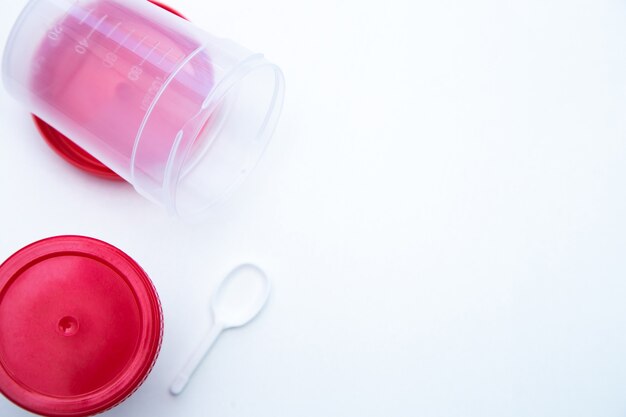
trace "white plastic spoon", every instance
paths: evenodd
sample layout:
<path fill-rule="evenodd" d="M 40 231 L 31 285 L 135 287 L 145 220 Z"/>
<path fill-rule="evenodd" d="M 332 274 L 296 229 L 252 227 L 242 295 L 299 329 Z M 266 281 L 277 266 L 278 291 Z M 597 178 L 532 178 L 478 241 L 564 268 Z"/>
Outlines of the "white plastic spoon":
<path fill-rule="evenodd" d="M 213 295 L 212 300 L 212 308 L 214 320 L 213 326 L 176 378 L 170 388 L 171 395 L 179 395 L 186 387 L 190 379 L 209 351 L 222 331 L 243 326 L 248 323 L 259 314 L 269 297 L 271 286 L 269 279 L 261 269 L 251 264 L 244 264 L 237 267 L 225 277 Z"/>

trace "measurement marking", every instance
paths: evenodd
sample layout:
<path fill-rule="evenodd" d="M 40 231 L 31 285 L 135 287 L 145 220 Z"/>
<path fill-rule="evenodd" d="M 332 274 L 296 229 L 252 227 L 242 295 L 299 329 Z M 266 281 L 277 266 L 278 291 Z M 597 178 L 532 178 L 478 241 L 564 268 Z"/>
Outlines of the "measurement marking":
<path fill-rule="evenodd" d="M 124 44 L 128 39 L 135 31 L 136 30 L 132 30 L 132 31 L 128 33 L 121 43 L 114 49 L 114 53 L 118 53 L 117 52 Z"/>
<path fill-rule="evenodd" d="M 157 42 L 151 49 L 141 62 L 140 65 L 143 65 L 150 56 L 156 49 L 160 44 L 160 43 L 158 40 Z"/>
<path fill-rule="evenodd" d="M 91 14 L 93 12 L 93 8 L 92 10 L 89 10 L 87 14 L 80 20 L 79 24 L 81 24 L 82 25 L 85 21 Z"/>
<path fill-rule="evenodd" d="M 111 37 L 113 33 L 117 30 L 122 23 L 123 22 L 118 22 L 109 32 L 106 37 L 107 39 Z"/>
<path fill-rule="evenodd" d="M 132 52 L 135 52 L 139 47 L 147 38 L 149 36 L 145 35 L 147 36 L 144 36 L 141 40 L 132 50 Z"/>
<path fill-rule="evenodd" d="M 93 34 L 108 17 L 108 15 L 104 15 L 92 29 L 88 35 L 87 35 L 86 39 L 90 39 L 90 38 Z"/>
<path fill-rule="evenodd" d="M 170 53 L 171 53 L 173 49 L 171 46 L 169 49 L 162 57 L 158 62 L 157 65 L 161 64 Z"/>

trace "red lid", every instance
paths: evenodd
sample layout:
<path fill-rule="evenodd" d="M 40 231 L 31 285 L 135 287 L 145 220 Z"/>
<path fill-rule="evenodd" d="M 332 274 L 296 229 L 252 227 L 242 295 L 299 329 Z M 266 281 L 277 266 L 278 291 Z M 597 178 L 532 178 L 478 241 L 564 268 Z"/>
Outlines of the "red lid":
<path fill-rule="evenodd" d="M 162 337 L 162 314 L 157 294 L 149 278 L 139 265 L 122 251 L 102 241 L 80 236 L 60 236 L 39 241 L 21 249 L 0 266 L 0 392 L 16 404 L 32 412 L 47 416 L 86 416 L 100 413 L 122 402 L 138 388 L 151 370 L 159 351 Z"/>
<path fill-rule="evenodd" d="M 81 148 L 68 138 L 39 118 L 33 114 L 34 121 L 39 131 L 44 139 L 53 150 L 60 156 L 68 162 L 77 167 L 91 174 L 110 180 L 123 181 L 123 179 L 90 154 Z"/>
<path fill-rule="evenodd" d="M 34 121 L 41 135 L 51 148 L 66 161 L 88 173 L 110 180 L 122 181 L 124 180 L 97 159 L 77 145 L 71 140 L 35 115 L 33 116 Z M 147 0 L 152 3 L 182 18 L 187 20 L 182 14 L 172 8 L 157 1 L 151 0 Z"/>

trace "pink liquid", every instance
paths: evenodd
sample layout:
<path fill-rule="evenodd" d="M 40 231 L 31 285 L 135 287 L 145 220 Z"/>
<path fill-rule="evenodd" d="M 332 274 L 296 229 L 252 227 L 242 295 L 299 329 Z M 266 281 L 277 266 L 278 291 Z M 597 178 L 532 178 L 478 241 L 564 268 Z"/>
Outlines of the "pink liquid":
<path fill-rule="evenodd" d="M 186 66 L 188 58 L 200 47 L 200 43 L 162 24 L 158 24 L 111 0 L 102 0 L 89 3 L 79 2 L 50 31 L 39 48 L 32 75 L 31 87 L 36 99 L 42 101 L 61 123 L 56 127 L 115 171 L 128 171 L 139 130 L 143 129 L 140 150 L 135 153 L 135 168 L 156 181 L 162 181 L 163 170 L 179 132 L 200 110 L 214 83 L 213 69 L 206 53 L 202 51 Z M 167 80 L 181 68 L 174 79 Z M 146 115 L 152 111 L 146 124 Z M 72 127 L 63 130 L 63 125 Z"/>

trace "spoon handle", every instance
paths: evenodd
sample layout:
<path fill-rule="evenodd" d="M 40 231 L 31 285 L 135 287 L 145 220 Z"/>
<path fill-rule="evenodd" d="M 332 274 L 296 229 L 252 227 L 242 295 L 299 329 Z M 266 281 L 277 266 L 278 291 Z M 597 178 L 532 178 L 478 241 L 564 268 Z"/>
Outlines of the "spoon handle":
<path fill-rule="evenodd" d="M 216 323 L 207 334 L 176 378 L 170 388 L 170 393 L 176 396 L 182 393 L 191 378 L 223 330 L 223 326 L 217 323 Z"/>

